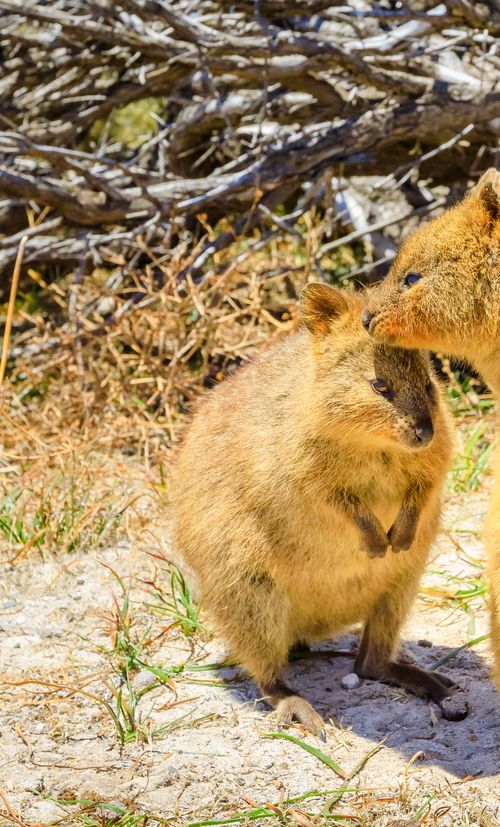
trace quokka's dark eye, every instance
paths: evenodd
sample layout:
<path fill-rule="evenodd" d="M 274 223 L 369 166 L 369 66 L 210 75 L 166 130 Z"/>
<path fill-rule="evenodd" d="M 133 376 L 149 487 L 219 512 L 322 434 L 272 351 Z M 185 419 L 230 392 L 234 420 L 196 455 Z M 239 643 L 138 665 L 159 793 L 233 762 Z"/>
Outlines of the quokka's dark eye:
<path fill-rule="evenodd" d="M 391 395 L 391 391 L 387 384 L 381 379 L 376 378 L 372 381 L 371 385 L 375 392 L 385 397 L 389 397 Z"/>
<path fill-rule="evenodd" d="M 406 275 L 403 281 L 403 288 L 410 288 L 419 281 L 422 277 L 420 273 L 413 271 L 409 271 Z"/>

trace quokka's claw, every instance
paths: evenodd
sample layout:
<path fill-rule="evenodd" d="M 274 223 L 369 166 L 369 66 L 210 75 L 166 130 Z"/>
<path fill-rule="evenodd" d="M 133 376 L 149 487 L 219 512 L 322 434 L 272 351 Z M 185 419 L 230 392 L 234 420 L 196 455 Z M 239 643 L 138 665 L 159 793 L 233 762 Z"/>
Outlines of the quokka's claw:
<path fill-rule="evenodd" d="M 321 740 L 326 741 L 326 734 L 322 717 L 317 713 L 308 701 L 298 695 L 292 695 L 279 701 L 276 707 L 274 715 L 278 723 L 278 728 L 282 729 L 284 725 L 288 724 L 294 719 L 304 726 L 310 733 L 320 738 Z"/>

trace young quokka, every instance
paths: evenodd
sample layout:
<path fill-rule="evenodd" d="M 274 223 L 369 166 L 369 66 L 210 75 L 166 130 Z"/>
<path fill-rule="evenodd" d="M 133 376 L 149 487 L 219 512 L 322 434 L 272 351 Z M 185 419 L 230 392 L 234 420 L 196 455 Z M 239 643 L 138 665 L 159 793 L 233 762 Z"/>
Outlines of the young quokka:
<path fill-rule="evenodd" d="M 363 315 L 364 324 L 376 341 L 403 347 L 422 347 L 442 351 L 473 363 L 496 394 L 500 396 L 500 172 L 490 168 L 481 178 L 477 186 L 464 200 L 418 230 L 402 245 L 387 277 L 379 289 L 372 292 Z M 495 678 L 500 689 L 500 445 L 495 456 L 496 478 L 490 502 L 486 538 L 487 561 L 490 585 L 491 637 L 495 663 Z"/>
<path fill-rule="evenodd" d="M 364 632 L 354 668 L 360 676 L 400 685 L 439 702 L 444 716 L 454 720 L 466 716 L 466 706 L 459 696 L 451 697 L 451 679 L 393 659 L 400 628 L 410 608 L 439 523 L 441 487 L 449 465 L 451 445 L 449 424 L 425 354 L 376 345 L 359 322 L 364 299 L 322 284 L 310 284 L 303 293 L 302 314 L 305 329 L 278 344 L 208 394 L 189 428 L 175 466 L 173 493 L 174 543 L 198 578 L 204 602 L 218 631 L 228 642 L 232 656 L 248 670 L 283 722 L 294 717 L 313 733 L 323 734 L 323 720 L 310 704 L 284 682 L 283 673 L 290 651 L 295 645 L 324 639 L 357 622 L 364 621 Z"/>

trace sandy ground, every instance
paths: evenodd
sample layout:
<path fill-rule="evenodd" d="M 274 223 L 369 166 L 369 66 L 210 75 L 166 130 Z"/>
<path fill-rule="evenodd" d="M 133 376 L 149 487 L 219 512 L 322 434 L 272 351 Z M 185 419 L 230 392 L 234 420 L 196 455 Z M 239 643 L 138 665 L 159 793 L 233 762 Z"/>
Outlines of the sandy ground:
<path fill-rule="evenodd" d="M 32 555 L 14 567 L 4 564 L 0 578 L 1 700 L 0 723 L 0 808 L 6 814 L 8 805 L 22 824 L 84 823 L 76 820 L 77 807 L 61 802 L 83 799 L 151 813 L 185 824 L 252 810 L 249 801 L 278 803 L 311 790 L 336 790 L 343 782 L 330 768 L 292 742 L 263 737 L 277 728 L 252 686 L 237 669 L 197 673 L 146 693 L 137 704 L 136 719 L 149 737 L 120 745 L 106 701 L 115 709 L 117 679 L 112 670 L 110 627 L 115 605 L 113 595 L 121 599 L 117 580 L 103 562 L 114 568 L 131 588 L 132 635 L 143 630 L 149 640 L 161 635 L 147 650 L 149 662 L 165 668 L 184 661 L 188 655 L 197 663 L 218 663 L 225 655 L 221 641 L 200 637 L 190 644 L 177 630 L 162 634 L 169 621 L 152 613 L 151 588 L 144 581 L 154 577 L 155 560 L 124 543 L 116 548 L 43 560 Z M 442 721 L 437 706 L 369 680 L 350 690 L 340 682 L 353 668 L 348 658 L 297 662 L 289 667 L 289 679 L 326 717 L 327 744 L 321 743 L 295 725 L 286 731 L 323 750 L 348 772 L 384 738 L 384 743 L 349 784 L 359 792 L 346 794 L 335 812 L 358 817 L 353 823 L 389 825 L 410 824 L 500 824 L 500 703 L 488 678 L 486 642 L 460 654 L 444 668 L 467 691 L 471 714 L 461 723 Z M 487 620 L 482 599 L 472 603 L 470 613 L 426 595 L 419 598 L 403 636 L 403 652 L 428 667 L 456 647 L 486 632 Z M 464 579 L 478 574 L 472 559 L 484 555 L 478 533 L 485 507 L 485 494 L 456 497 L 446 511 L 443 530 L 424 584 L 440 589 L 453 587 L 452 573 Z M 140 668 L 132 678 L 137 689 L 144 689 L 153 680 L 149 671 Z M 325 799 L 300 804 L 307 813 L 320 811 Z M 342 638 L 341 648 L 355 646 L 355 634 Z M 15 823 L 5 815 L 0 824 Z"/>

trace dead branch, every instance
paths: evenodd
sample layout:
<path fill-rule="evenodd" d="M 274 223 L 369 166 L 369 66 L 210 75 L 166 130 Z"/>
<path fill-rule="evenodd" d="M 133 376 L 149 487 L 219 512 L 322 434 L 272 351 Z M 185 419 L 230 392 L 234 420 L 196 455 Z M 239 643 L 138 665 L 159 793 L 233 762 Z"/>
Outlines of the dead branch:
<path fill-rule="evenodd" d="M 100 0 L 56 0 L 52 3 L 0 0 L 3 16 L 1 36 L 0 123 L 0 271 L 12 267 L 20 237 L 28 229 L 24 263 L 78 260 L 87 248 L 98 261 L 120 249 L 137 255 L 137 238 L 146 231 L 149 245 L 163 259 L 173 253 L 172 240 L 202 231 L 196 215 L 203 213 L 211 222 L 230 215 L 233 229 L 223 232 L 217 242 L 207 239 L 196 259 L 195 273 L 200 277 L 213 249 L 220 251 L 239 235 L 273 219 L 281 234 L 294 233 L 294 224 L 272 212 L 285 197 L 298 202 L 313 183 L 355 176 L 390 176 L 396 167 L 402 171 L 401 187 L 423 175 L 439 184 L 465 183 L 467 168 L 475 177 L 481 165 L 494 164 L 500 125 L 500 86 L 496 48 L 500 17 L 497 3 L 450 1 L 438 3 L 366 3 L 362 12 L 357 4 L 328 1 L 240 0 L 231 3 L 202 0 L 194 6 L 189 0 L 122 0 L 113 4 Z M 154 98 L 161 127 L 157 135 L 132 145 L 106 136 L 120 107 Z M 21 206 L 45 211 L 43 223 L 23 227 Z M 331 188 L 325 187 L 321 208 L 331 209 Z M 9 209 L 17 220 L 9 227 Z"/>

